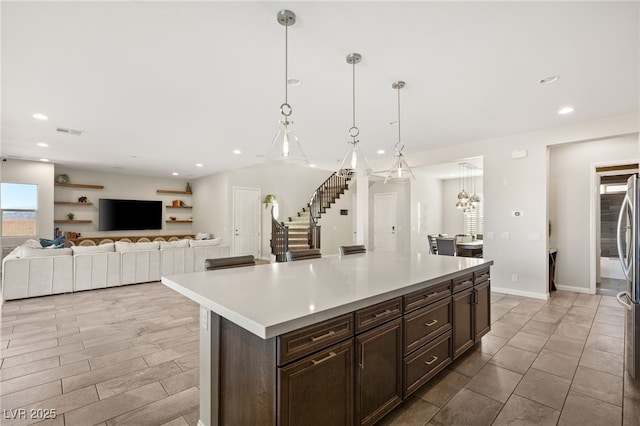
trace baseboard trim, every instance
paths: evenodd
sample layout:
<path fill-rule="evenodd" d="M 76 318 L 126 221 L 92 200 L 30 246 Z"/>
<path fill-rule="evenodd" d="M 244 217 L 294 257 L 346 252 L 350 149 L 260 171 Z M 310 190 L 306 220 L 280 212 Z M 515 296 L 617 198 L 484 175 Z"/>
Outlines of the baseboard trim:
<path fill-rule="evenodd" d="M 557 290 L 565 291 L 569 291 L 573 292 L 591 294 L 595 294 L 595 292 L 592 292 L 590 288 L 579 287 L 562 285 L 556 285 Z"/>
<path fill-rule="evenodd" d="M 539 293 L 520 290 L 515 289 L 503 288 L 491 286 L 491 291 L 499 293 L 526 297 L 544 300 L 549 300 L 549 293 L 542 293 L 544 294 Z"/>

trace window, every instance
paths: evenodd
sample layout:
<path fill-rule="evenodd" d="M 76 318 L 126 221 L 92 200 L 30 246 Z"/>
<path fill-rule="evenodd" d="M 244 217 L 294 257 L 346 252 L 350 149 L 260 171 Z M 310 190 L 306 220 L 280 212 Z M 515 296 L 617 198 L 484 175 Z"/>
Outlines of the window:
<path fill-rule="evenodd" d="M 464 213 L 465 229 L 465 234 L 479 234 L 483 233 L 484 224 L 483 211 L 483 201 L 476 204 L 476 208 L 468 213 Z M 483 199 L 482 194 L 478 194 L 481 200 Z"/>
<path fill-rule="evenodd" d="M 38 190 L 37 185 L 30 184 L 0 183 L 0 208 L 2 215 L 2 236 L 6 237 L 15 236 L 33 236 L 37 235 L 37 198 Z"/>

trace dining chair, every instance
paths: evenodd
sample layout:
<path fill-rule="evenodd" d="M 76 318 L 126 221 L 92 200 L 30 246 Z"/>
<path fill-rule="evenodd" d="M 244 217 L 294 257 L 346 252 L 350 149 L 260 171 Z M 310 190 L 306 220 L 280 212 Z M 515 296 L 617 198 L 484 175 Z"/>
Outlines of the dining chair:
<path fill-rule="evenodd" d="M 255 259 L 253 255 L 244 255 L 240 256 L 235 256 L 218 258 L 206 259 L 205 262 L 205 270 L 208 271 L 238 267 L 251 266 L 256 264 Z"/>
<path fill-rule="evenodd" d="M 429 245 L 430 253 L 436 255 L 438 254 L 438 250 L 437 246 L 436 239 L 439 236 L 435 234 L 429 234 L 431 235 L 427 235 L 429 243 Z"/>
<path fill-rule="evenodd" d="M 438 237 L 436 238 L 437 250 L 438 255 L 456 256 L 455 238 L 446 238 Z"/>
<path fill-rule="evenodd" d="M 301 250 L 287 251 L 285 255 L 287 262 L 310 259 L 321 258 L 321 254 L 319 249 L 303 249 Z"/>
<path fill-rule="evenodd" d="M 352 245 L 348 246 L 340 246 L 339 249 L 339 254 L 342 255 L 348 255 L 362 253 L 366 253 L 366 249 L 364 245 Z"/>

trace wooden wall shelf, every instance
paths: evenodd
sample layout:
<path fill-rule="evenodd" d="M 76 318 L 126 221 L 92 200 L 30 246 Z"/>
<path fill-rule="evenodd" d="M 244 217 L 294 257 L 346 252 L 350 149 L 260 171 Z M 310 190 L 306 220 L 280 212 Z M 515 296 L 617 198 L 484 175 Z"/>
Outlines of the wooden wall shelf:
<path fill-rule="evenodd" d="M 54 201 L 54 204 L 57 205 L 72 205 L 87 206 L 91 206 L 94 204 L 91 202 L 76 202 L 58 201 Z"/>
<path fill-rule="evenodd" d="M 180 206 L 166 205 L 166 208 L 176 208 L 191 209 L 194 207 L 192 206 Z"/>
<path fill-rule="evenodd" d="M 157 192 L 159 194 L 171 194 L 186 195 L 190 195 L 193 193 L 189 191 L 165 190 L 163 189 L 158 189 Z"/>
<path fill-rule="evenodd" d="M 55 186 L 64 187 L 80 188 L 89 189 L 104 189 L 104 185 L 99 185 L 79 184 L 69 183 L 65 184 L 57 183 L 56 181 Z"/>
<path fill-rule="evenodd" d="M 66 223 L 85 224 L 92 223 L 92 220 L 64 220 L 60 219 L 62 220 L 54 220 L 55 223 Z"/>
<path fill-rule="evenodd" d="M 166 220 L 167 223 L 192 223 L 192 220 L 190 219 L 179 219 L 175 220 Z"/>

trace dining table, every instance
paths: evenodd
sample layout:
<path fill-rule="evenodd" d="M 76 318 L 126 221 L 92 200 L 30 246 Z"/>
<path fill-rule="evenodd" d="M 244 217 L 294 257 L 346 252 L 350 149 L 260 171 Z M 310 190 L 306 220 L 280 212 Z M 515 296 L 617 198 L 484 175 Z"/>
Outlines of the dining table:
<path fill-rule="evenodd" d="M 456 242 L 456 252 L 458 256 L 467 257 L 475 257 L 479 255 L 482 256 L 483 250 L 483 240 L 472 240 L 474 241 L 460 242 Z"/>

